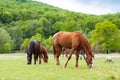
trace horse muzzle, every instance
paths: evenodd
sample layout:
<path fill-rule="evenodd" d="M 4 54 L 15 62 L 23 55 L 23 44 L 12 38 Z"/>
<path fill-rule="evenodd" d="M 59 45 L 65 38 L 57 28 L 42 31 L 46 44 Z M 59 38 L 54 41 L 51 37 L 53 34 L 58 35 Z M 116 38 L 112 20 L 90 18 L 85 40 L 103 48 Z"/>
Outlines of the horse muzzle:
<path fill-rule="evenodd" d="M 93 63 L 88 65 L 89 69 L 93 68 Z"/>

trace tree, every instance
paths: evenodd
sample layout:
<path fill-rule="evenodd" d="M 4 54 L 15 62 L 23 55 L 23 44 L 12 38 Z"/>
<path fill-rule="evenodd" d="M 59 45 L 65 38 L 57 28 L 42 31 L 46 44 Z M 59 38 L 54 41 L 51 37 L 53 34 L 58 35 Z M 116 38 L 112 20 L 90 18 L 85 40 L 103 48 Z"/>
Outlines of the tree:
<path fill-rule="evenodd" d="M 68 21 L 70 22 L 65 22 L 63 26 L 61 26 L 61 30 L 64 31 L 72 31 L 70 32 L 75 31 L 76 31 L 77 27 L 76 23 L 73 21 Z"/>
<path fill-rule="evenodd" d="M 120 29 L 119 32 L 115 34 L 115 38 L 112 44 L 113 48 L 111 48 L 117 51 L 120 51 Z"/>
<path fill-rule="evenodd" d="M 8 31 L 9 32 L 12 39 L 14 43 L 13 48 L 13 50 L 19 50 L 22 42 L 23 42 L 23 33 L 20 27 L 16 26 L 9 28 Z"/>
<path fill-rule="evenodd" d="M 12 46 L 13 42 L 9 34 L 5 29 L 1 28 L 0 29 L 0 52 L 3 52 L 1 53 L 6 52 L 10 52 L 12 50 Z"/>
<path fill-rule="evenodd" d="M 42 42 L 43 46 L 44 44 L 48 50 L 52 51 L 53 50 L 52 41 L 52 37 L 50 35 L 50 37 L 46 39 Z"/>
<path fill-rule="evenodd" d="M 32 40 L 35 40 L 40 41 L 40 45 L 44 39 L 43 37 L 42 39 L 42 35 L 38 33 L 37 34 L 33 36 L 29 39 L 29 38 L 24 39 L 24 40 L 21 46 L 22 47 L 22 51 L 23 49 L 25 53 L 26 52 L 29 44 Z"/>
<path fill-rule="evenodd" d="M 21 46 L 21 48 L 25 53 L 27 50 L 29 42 L 29 38 L 26 38 L 23 42 Z"/>
<path fill-rule="evenodd" d="M 9 12 L 11 11 L 2 11 L 0 18 L 1 18 L 2 23 L 10 23 L 13 19 L 13 15 Z"/>
<path fill-rule="evenodd" d="M 115 36 L 116 38 L 116 33 L 118 33 L 118 31 L 119 31 L 117 26 L 109 21 L 106 21 L 98 23 L 95 27 L 95 30 L 92 31 L 92 44 L 94 47 L 99 45 L 100 49 L 105 50 L 106 50 L 106 53 L 108 53 L 108 51 L 112 49 L 112 44 L 115 40 L 116 39 Z"/>
<path fill-rule="evenodd" d="M 52 26 L 50 24 L 49 20 L 47 18 L 43 17 L 42 19 L 41 17 L 39 21 L 41 22 L 39 23 L 41 28 L 43 32 L 42 33 L 45 37 L 49 37 L 49 35 L 50 35 L 52 30 Z"/>
<path fill-rule="evenodd" d="M 31 37 L 30 40 L 30 41 L 35 40 L 41 41 L 40 42 L 41 44 L 44 38 L 42 38 L 42 35 L 38 33 L 37 34 Z"/>
<path fill-rule="evenodd" d="M 56 21 L 56 23 L 54 23 L 52 27 L 53 31 L 52 29 L 53 33 L 53 34 L 61 30 L 61 27 L 64 26 L 64 22 L 60 21 Z"/>

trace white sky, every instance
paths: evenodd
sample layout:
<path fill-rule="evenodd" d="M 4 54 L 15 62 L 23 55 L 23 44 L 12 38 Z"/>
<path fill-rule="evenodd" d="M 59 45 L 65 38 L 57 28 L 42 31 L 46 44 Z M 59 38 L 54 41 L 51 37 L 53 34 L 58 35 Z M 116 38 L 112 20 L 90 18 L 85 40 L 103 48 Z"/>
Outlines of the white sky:
<path fill-rule="evenodd" d="M 60 8 L 65 9 L 72 11 L 85 13 L 90 14 L 94 14 L 98 15 L 102 14 L 113 13 L 120 12 L 120 0 L 36 0 L 34 1 L 38 1 L 49 4 L 50 5 L 52 5 Z"/>

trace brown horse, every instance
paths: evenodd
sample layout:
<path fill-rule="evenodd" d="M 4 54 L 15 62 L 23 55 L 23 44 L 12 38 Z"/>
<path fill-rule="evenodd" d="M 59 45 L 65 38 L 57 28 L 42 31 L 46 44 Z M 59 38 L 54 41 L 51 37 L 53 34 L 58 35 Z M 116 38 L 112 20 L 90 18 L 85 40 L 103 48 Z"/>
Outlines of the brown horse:
<path fill-rule="evenodd" d="M 71 49 L 70 54 L 67 60 L 67 61 L 64 66 L 66 68 L 68 62 L 71 58 L 74 51 L 76 51 L 75 56 L 76 54 L 76 63 L 75 67 L 79 67 L 78 66 L 79 52 L 82 50 L 84 50 L 86 55 L 86 62 L 89 68 L 91 68 L 93 63 L 92 63 L 94 56 L 92 53 L 91 47 L 86 38 L 79 32 L 59 32 L 55 34 L 54 34 L 53 38 L 53 42 L 54 56 L 56 59 L 56 65 L 60 65 L 59 58 L 60 55 L 63 47 L 66 48 Z"/>
<path fill-rule="evenodd" d="M 46 48 L 44 46 L 40 45 L 40 49 L 39 60 L 39 64 L 41 64 L 41 60 L 42 58 L 44 62 L 47 63 L 48 63 L 48 52 Z"/>

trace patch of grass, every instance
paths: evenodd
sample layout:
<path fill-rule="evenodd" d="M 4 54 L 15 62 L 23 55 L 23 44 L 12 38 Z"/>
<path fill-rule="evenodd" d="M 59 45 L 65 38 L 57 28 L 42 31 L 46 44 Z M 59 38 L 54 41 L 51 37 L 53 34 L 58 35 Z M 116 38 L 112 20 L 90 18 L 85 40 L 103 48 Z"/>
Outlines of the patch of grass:
<path fill-rule="evenodd" d="M 98 57 L 96 57 L 94 63 L 94 68 L 92 69 L 88 69 L 88 68 L 84 60 L 85 59 L 79 60 L 79 68 L 75 68 L 75 57 L 73 56 L 71 60 L 69 62 L 67 68 L 64 68 L 64 65 L 66 61 L 66 58 L 64 57 L 60 57 L 61 66 L 59 66 L 59 67 L 55 65 L 55 61 L 53 56 L 51 55 L 49 55 L 49 61 L 48 63 L 44 63 L 35 65 L 34 64 L 30 65 L 26 65 L 26 54 L 20 53 L 18 54 L 0 54 L 0 80 L 120 80 L 120 76 L 119 78 L 120 72 L 120 59 L 114 60 L 114 62 L 112 63 L 105 63 L 105 59 L 103 58 L 99 58 L 101 56 L 101 57 L 105 55 L 98 55 L 100 56 Z M 120 54 L 117 54 L 117 57 L 120 56 Z"/>

